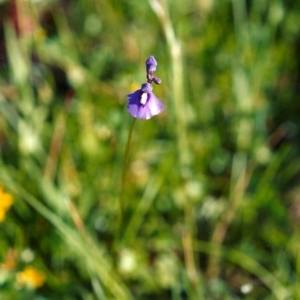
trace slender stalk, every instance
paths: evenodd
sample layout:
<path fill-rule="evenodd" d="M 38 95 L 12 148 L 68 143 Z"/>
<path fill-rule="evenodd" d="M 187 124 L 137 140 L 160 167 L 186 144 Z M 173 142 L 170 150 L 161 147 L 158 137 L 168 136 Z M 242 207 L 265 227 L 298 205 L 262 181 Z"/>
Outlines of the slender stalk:
<path fill-rule="evenodd" d="M 228 229 L 236 214 L 236 213 L 240 206 L 244 196 L 245 191 L 247 187 L 252 173 L 252 169 L 247 161 L 247 156 L 243 153 L 237 153 L 234 158 L 232 169 L 231 188 L 229 198 L 229 203 L 227 208 L 216 225 L 212 235 L 211 240 L 212 244 L 217 245 L 221 245 L 225 239 Z M 220 272 L 220 264 L 219 255 L 215 255 L 211 252 L 210 256 L 207 269 L 207 275 L 209 279 L 214 279 L 218 277 Z"/>
<path fill-rule="evenodd" d="M 232 171 L 228 206 L 220 218 L 216 225 L 211 238 L 211 242 L 217 245 L 221 245 L 224 241 L 229 227 L 235 217 L 238 210 L 241 204 L 252 173 L 251 162 L 249 158 L 249 153 L 251 148 L 253 133 L 253 121 L 251 116 L 253 112 L 252 80 L 247 73 L 242 58 L 245 49 L 251 49 L 251 45 L 249 42 L 248 24 L 246 10 L 246 4 L 244 0 L 232 0 L 235 31 L 236 51 L 233 61 L 232 73 L 233 75 L 233 95 L 236 100 L 236 115 L 240 116 L 237 121 L 236 126 L 236 143 L 237 151 L 234 156 L 232 167 Z M 207 271 L 207 275 L 209 279 L 213 279 L 218 278 L 221 270 L 219 256 L 211 254 L 209 260 Z"/>
<path fill-rule="evenodd" d="M 181 177 L 185 177 L 186 171 L 189 167 L 191 162 L 191 158 L 187 133 L 187 128 L 186 107 L 187 103 L 184 103 L 184 93 L 183 80 L 184 76 L 183 65 L 183 53 L 180 39 L 176 37 L 175 32 L 167 7 L 165 7 L 164 2 L 159 0 L 149 0 L 150 5 L 160 21 L 166 40 L 171 59 L 172 84 L 171 89 L 173 92 L 172 97 L 174 105 L 174 111 L 176 120 L 177 142 L 178 153 L 180 172 Z"/>
<path fill-rule="evenodd" d="M 128 223 L 128 225 L 124 231 L 123 239 L 127 245 L 132 245 L 136 237 L 138 231 L 142 223 L 146 213 L 150 208 L 163 182 L 163 178 L 159 175 L 155 175 L 151 178 L 150 178 L 145 189 L 144 193 L 136 207 L 135 211 Z"/>
<path fill-rule="evenodd" d="M 45 166 L 44 173 L 43 177 L 50 181 L 54 181 L 54 177 L 57 167 L 60 153 L 64 137 L 65 131 L 65 119 L 63 115 L 64 114 L 60 114 L 57 119 L 54 125 L 54 130 L 51 142 L 50 147 Z"/>
<path fill-rule="evenodd" d="M 200 241 L 195 241 L 195 250 L 204 253 L 211 255 L 217 256 L 219 259 L 224 258 L 229 261 L 240 266 L 242 268 L 255 276 L 263 282 L 267 288 L 269 288 L 272 293 L 277 300 L 291 299 L 289 290 L 273 275 L 273 273 L 264 268 L 261 264 L 246 254 L 239 251 L 227 248 L 221 245 L 208 242 Z"/>
<path fill-rule="evenodd" d="M 183 251 L 188 277 L 190 280 L 193 286 L 196 287 L 199 283 L 199 279 L 195 263 L 194 254 L 193 255 L 194 250 L 192 238 L 193 238 L 191 233 L 190 235 L 190 231 L 184 233 L 182 239 L 183 247 Z"/>
<path fill-rule="evenodd" d="M 131 125 L 128 136 L 125 151 L 122 170 L 121 185 L 121 190 L 119 200 L 119 211 L 118 230 L 118 236 L 120 236 L 120 231 L 122 226 L 124 211 L 124 196 L 126 180 L 127 171 L 129 156 L 130 148 L 132 139 L 133 129 L 136 122 L 136 118 L 134 118 Z"/>
<path fill-rule="evenodd" d="M 191 155 L 187 132 L 188 120 L 186 117 L 186 108 L 187 103 L 184 102 L 184 86 L 183 51 L 180 39 L 176 36 L 173 24 L 165 2 L 160 0 L 148 0 L 151 7 L 158 18 L 165 36 L 168 49 L 170 54 L 171 62 L 171 70 L 172 74 L 171 89 L 173 92 L 172 97 L 174 105 L 174 109 L 177 137 L 178 160 L 179 172 L 182 181 L 188 179 L 190 166 L 191 166 Z M 187 194 L 184 208 L 186 232 L 183 241 L 183 249 L 186 260 L 185 260 L 187 272 L 190 281 L 194 287 L 197 285 L 198 279 L 193 248 L 193 244 L 188 241 L 192 241 L 195 234 L 195 229 L 193 215 L 193 207 Z"/>

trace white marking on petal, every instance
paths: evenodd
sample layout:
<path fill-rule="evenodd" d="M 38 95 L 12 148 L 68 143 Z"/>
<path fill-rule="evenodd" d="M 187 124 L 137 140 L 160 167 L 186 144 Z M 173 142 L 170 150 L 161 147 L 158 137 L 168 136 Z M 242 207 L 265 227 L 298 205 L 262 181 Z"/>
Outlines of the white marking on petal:
<path fill-rule="evenodd" d="M 144 105 L 146 104 L 147 98 L 147 93 L 143 93 L 141 96 L 140 103 Z"/>

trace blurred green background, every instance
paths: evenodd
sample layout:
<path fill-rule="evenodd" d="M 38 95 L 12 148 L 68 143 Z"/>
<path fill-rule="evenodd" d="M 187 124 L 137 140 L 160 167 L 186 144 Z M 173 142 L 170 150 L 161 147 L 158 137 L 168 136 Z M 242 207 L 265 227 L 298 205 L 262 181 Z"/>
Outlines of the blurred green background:
<path fill-rule="evenodd" d="M 93 299 L 206 299 L 300 299 L 300 159 L 299 155 L 300 33 L 300 0 L 188 0 L 184 1 L 82 0 L 0 0 L 0 185 L 0 300 Z M 164 112 L 148 121 L 137 120 L 133 129 L 127 164 L 123 162 L 131 120 L 126 108 L 126 95 L 139 88 L 145 80 L 145 60 L 153 54 L 158 62 L 156 75 L 164 81 L 153 91 L 165 105 Z M 124 203 L 123 217 L 120 221 L 120 198 Z"/>

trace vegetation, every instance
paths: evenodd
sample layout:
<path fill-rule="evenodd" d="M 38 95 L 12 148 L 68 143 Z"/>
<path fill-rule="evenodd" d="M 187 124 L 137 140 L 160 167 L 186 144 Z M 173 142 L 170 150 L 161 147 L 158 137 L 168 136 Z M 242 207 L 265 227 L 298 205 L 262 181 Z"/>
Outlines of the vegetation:
<path fill-rule="evenodd" d="M 300 299 L 300 276 L 299 227 L 300 219 L 299 73 L 300 1 L 193 0 L 181 1 L 154 0 L 142 1 L 45 0 L 41 1 L 1 0 L 0 73 L 0 298 L 6 300 L 143 299 L 212 299 Z M 138 89 L 145 80 L 145 60 L 153 54 L 158 62 L 156 73 L 163 83 L 155 88 L 155 94 L 166 107 L 162 113 L 148 120 L 133 119 L 127 111 L 127 94 Z"/>

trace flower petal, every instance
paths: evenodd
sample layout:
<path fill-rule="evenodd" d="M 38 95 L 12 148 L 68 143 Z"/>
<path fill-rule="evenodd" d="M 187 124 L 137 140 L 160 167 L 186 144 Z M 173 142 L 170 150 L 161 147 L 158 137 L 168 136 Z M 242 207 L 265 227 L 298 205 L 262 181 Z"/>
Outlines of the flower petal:
<path fill-rule="evenodd" d="M 150 118 L 155 115 L 157 115 L 161 113 L 164 109 L 164 106 L 162 102 L 152 93 L 150 93 L 150 97 L 146 105 L 150 112 Z"/>
<path fill-rule="evenodd" d="M 127 107 L 129 112 L 133 117 L 137 117 L 138 115 L 139 107 L 141 106 L 140 102 L 141 96 L 143 92 L 140 90 L 138 90 L 134 92 L 127 95 L 128 101 Z"/>
<path fill-rule="evenodd" d="M 155 115 L 156 115 L 163 111 L 164 107 L 164 106 L 153 93 L 148 93 L 148 98 L 145 104 L 144 105 L 140 102 L 143 91 L 139 90 L 135 92 L 128 95 L 128 103 L 127 107 L 129 112 L 133 117 L 141 119 L 149 119 Z"/>

